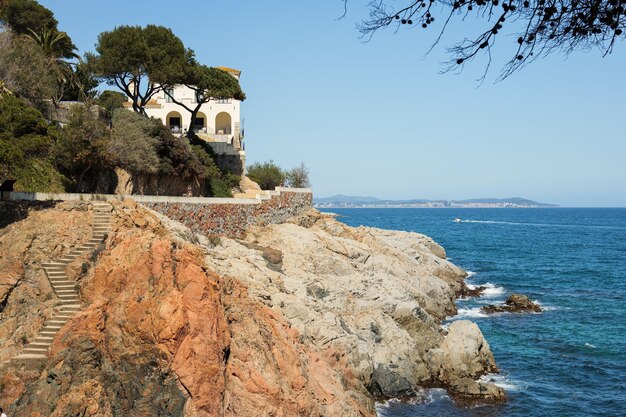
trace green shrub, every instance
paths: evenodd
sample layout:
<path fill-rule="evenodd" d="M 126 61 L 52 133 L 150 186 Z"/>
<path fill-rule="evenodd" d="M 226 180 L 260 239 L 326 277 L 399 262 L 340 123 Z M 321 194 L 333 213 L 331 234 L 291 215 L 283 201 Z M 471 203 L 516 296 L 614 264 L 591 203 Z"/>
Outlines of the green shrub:
<path fill-rule="evenodd" d="M 160 160 L 157 154 L 158 140 L 153 134 L 153 122 L 149 119 L 138 114 L 124 109 L 117 109 L 113 111 L 112 122 L 111 139 L 108 151 L 115 166 L 121 167 L 130 172 L 152 174 L 157 173 Z"/>
<path fill-rule="evenodd" d="M 285 184 L 290 187 L 299 188 L 305 188 L 310 187 L 309 171 L 307 167 L 302 162 L 301 165 L 286 172 L 285 175 Z"/>
<path fill-rule="evenodd" d="M 108 118 L 111 118 L 114 110 L 123 108 L 123 103 L 127 101 L 127 99 L 125 95 L 119 92 L 110 90 L 105 90 L 97 96 L 95 101 L 97 105 L 98 105 L 106 111 Z"/>
<path fill-rule="evenodd" d="M 271 160 L 262 164 L 260 163 L 256 163 L 248 167 L 247 176 L 258 184 L 264 190 L 272 190 L 276 187 L 282 185 L 285 179 L 285 173 Z"/>
<path fill-rule="evenodd" d="M 91 190 L 83 189 L 83 180 L 86 174 L 91 171 L 98 171 L 112 166 L 116 158 L 109 151 L 111 144 L 111 134 L 106 123 L 99 118 L 94 108 L 76 104 L 71 110 L 69 116 L 69 121 L 57 143 L 57 164 L 66 175 L 74 181 L 76 190 L 80 192 L 90 192 Z"/>
<path fill-rule="evenodd" d="M 22 191 L 63 192 L 67 181 L 59 172 L 54 164 L 54 144 L 60 135 L 58 129 L 48 126 L 42 114 L 37 110 L 29 106 L 23 101 L 9 94 L 0 94 L 0 179 L 9 178 L 16 179 L 15 189 Z"/>
<path fill-rule="evenodd" d="M 212 178 L 207 181 L 208 185 L 208 195 L 215 197 L 225 197 L 229 198 L 233 196 L 231 191 L 231 187 L 227 181 L 223 179 L 218 177 L 219 178 Z"/>
<path fill-rule="evenodd" d="M 23 36 L 14 35 L 11 31 L 0 32 L 0 78 L 4 81 L 7 88 L 17 95 L 26 99 L 40 110 L 45 111 L 48 107 L 44 100 L 55 96 L 57 89 L 56 79 L 53 74 L 47 58 L 40 47 Z"/>

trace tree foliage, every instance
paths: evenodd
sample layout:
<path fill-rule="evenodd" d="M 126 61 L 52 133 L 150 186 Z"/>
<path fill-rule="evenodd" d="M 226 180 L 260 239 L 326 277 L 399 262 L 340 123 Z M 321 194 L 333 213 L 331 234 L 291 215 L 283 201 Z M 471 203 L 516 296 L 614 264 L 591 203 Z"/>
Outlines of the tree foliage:
<path fill-rule="evenodd" d="M 190 136 L 194 135 L 193 127 L 195 126 L 196 117 L 202 106 L 212 100 L 219 99 L 234 99 L 243 101 L 246 97 L 240 86 L 238 80 L 226 71 L 193 62 L 187 66 L 184 72 L 177 74 L 168 80 L 170 85 L 182 84 L 188 87 L 194 92 L 196 99 L 195 106 L 190 105 L 169 94 L 167 90 L 165 91 L 172 101 L 184 108 L 191 113 L 191 125 L 188 132 Z"/>
<path fill-rule="evenodd" d="M 12 178 L 17 180 L 16 189 L 27 191 L 38 191 L 43 190 L 60 191 L 64 189 L 63 178 L 53 164 L 52 154 L 55 141 L 58 139 L 59 133 L 55 128 L 49 127 L 41 113 L 18 98 L 6 93 L 0 93 L 0 178 Z"/>
<path fill-rule="evenodd" d="M 505 78 L 532 61 L 554 52 L 569 53 L 579 50 L 599 49 L 605 55 L 611 53 L 616 41 L 625 36 L 626 14 L 626 0 L 403 0 L 396 2 L 385 0 L 376 0 L 369 3 L 370 15 L 359 27 L 361 34 L 368 39 L 377 31 L 388 26 L 404 27 L 414 29 L 428 29 L 436 22 L 443 22 L 434 48 L 449 25 L 468 18 L 476 18 L 485 24 L 477 35 L 468 35 L 462 40 L 448 49 L 452 56 L 445 70 L 461 68 L 466 63 L 481 55 L 486 56 L 487 61 L 485 75 L 491 62 L 491 49 L 498 40 L 512 49 L 510 58 L 503 68 L 500 78 Z"/>
<path fill-rule="evenodd" d="M 69 101 L 82 101 L 94 99 L 98 93 L 96 89 L 100 84 L 88 64 L 86 60 L 79 60 L 77 64 L 73 68 L 73 82 L 68 85 L 63 94 L 62 100 Z M 117 93 L 122 97 L 123 102 L 126 98 L 121 93 Z"/>
<path fill-rule="evenodd" d="M 57 29 L 58 22 L 51 11 L 33 0 L 7 0 L 0 11 L 0 20 L 4 21 L 12 30 L 19 34 L 28 34 L 32 31 L 39 33 L 46 29 Z"/>
<path fill-rule="evenodd" d="M 247 172 L 247 176 L 256 183 L 264 190 L 272 190 L 284 183 L 285 178 L 285 174 L 282 169 L 271 160 L 263 163 L 255 163 L 248 167 Z"/>
<path fill-rule="evenodd" d="M 0 33 L 0 79 L 4 81 L 5 86 L 15 94 L 26 99 L 41 110 L 45 109 L 43 101 L 56 95 L 56 79 L 49 66 L 49 62 L 42 49 L 25 37 L 19 36 L 8 30 Z"/>
<path fill-rule="evenodd" d="M 109 118 L 111 118 L 114 110 L 123 108 L 123 103 L 126 102 L 126 96 L 120 92 L 109 90 L 105 90 L 99 94 L 96 98 L 95 103 L 106 111 Z"/>
<path fill-rule="evenodd" d="M 153 121 L 141 116 L 136 113 L 123 109 L 113 110 L 112 119 L 111 141 L 108 148 L 108 153 L 110 154 L 114 164 L 134 173 L 154 174 L 158 172 L 159 162 L 159 157 L 157 153 L 158 140 L 153 134 Z"/>
<path fill-rule="evenodd" d="M 72 109 L 69 120 L 57 145 L 57 162 L 66 175 L 74 181 L 76 190 L 80 192 L 88 192 L 89 190 L 83 189 L 83 179 L 88 172 L 102 170 L 111 166 L 112 158 L 109 152 L 111 141 L 110 132 L 107 125 L 98 117 L 97 111 L 93 108 L 81 105 L 75 105 Z"/>
<path fill-rule="evenodd" d="M 84 90 L 74 69 L 74 64 L 67 59 L 77 59 L 81 58 L 75 52 L 76 49 L 67 35 L 63 32 L 59 32 L 53 29 L 45 28 L 39 34 L 33 31 L 26 37 L 40 47 L 47 61 L 48 67 L 56 82 L 56 92 L 52 97 L 53 102 L 57 107 L 66 90 L 73 87 L 80 91 Z"/>
<path fill-rule="evenodd" d="M 300 188 L 307 188 L 311 186 L 310 181 L 310 173 L 308 168 L 302 162 L 301 165 L 290 170 L 285 172 L 285 185 L 289 187 Z"/>
<path fill-rule="evenodd" d="M 181 40 L 172 33 L 170 29 L 161 26 L 149 25 L 144 28 L 139 26 L 120 26 L 109 32 L 104 32 L 99 35 L 96 47 L 97 55 L 91 56 L 91 64 L 96 74 L 110 85 L 115 85 L 131 99 L 133 108 L 138 113 L 145 114 L 145 106 L 152 97 L 161 90 L 168 87 L 167 81 L 182 73 L 193 57 L 193 52 L 185 48 Z"/>

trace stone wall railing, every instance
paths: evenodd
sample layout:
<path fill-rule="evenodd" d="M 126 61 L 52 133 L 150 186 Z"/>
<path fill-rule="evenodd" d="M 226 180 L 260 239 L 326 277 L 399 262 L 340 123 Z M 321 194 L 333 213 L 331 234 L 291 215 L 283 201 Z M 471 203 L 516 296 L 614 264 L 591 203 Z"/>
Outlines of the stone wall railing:
<path fill-rule="evenodd" d="M 166 196 L 91 194 L 63 194 L 41 193 L 15 192 L 8 193 L 10 200 L 45 201 L 105 201 L 131 199 L 174 220 L 181 222 L 194 231 L 209 235 L 221 235 L 237 238 L 243 236 L 247 227 L 254 225 L 264 225 L 284 222 L 288 218 L 302 213 L 312 208 L 312 193 L 310 189 L 300 189 L 277 187 L 275 191 L 262 191 L 254 198 L 219 198 Z"/>

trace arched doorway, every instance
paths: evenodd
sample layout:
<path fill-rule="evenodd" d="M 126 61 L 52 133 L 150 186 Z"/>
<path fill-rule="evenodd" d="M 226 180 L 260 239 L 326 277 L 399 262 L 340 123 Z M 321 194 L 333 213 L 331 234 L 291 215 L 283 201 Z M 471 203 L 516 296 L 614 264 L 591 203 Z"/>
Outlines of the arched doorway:
<path fill-rule="evenodd" d="M 194 126 L 193 125 L 194 132 L 199 133 L 207 133 L 207 118 L 205 114 L 201 112 L 198 112 L 196 116 Z"/>
<path fill-rule="evenodd" d="M 173 111 L 169 113 L 168 113 L 166 117 L 166 126 L 174 133 L 178 133 L 182 131 L 182 117 L 179 112 Z"/>
<path fill-rule="evenodd" d="M 225 134 L 229 135 L 233 132 L 231 128 L 232 120 L 230 114 L 226 112 L 221 112 L 217 114 L 215 121 L 215 134 Z"/>

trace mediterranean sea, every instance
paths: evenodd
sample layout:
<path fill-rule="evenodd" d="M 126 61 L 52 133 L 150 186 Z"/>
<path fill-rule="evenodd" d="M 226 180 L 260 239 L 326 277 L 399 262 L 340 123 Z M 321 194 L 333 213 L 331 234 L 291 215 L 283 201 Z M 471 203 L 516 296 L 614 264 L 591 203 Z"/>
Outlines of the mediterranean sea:
<path fill-rule="evenodd" d="M 507 390 L 508 402 L 504 405 L 457 408 L 443 390 L 429 390 L 427 401 L 419 404 L 389 402 L 378 407 L 379 417 L 453 416 L 626 416 L 626 208 L 470 209 L 326 209 L 340 215 L 339 220 L 351 226 L 365 225 L 388 229 L 412 231 L 428 235 L 444 247 L 450 260 L 471 273 L 466 282 L 472 285 L 485 285 L 489 288 L 483 297 L 457 301 L 459 314 L 448 320 L 467 319 L 477 322 L 490 346 L 502 373 L 486 377 Z M 545 312 L 534 314 L 499 314 L 488 316 L 480 312 L 481 305 L 502 303 L 511 292 L 523 293 L 541 304 Z M 461 224 L 453 222 L 454 218 L 462 218 Z"/>

